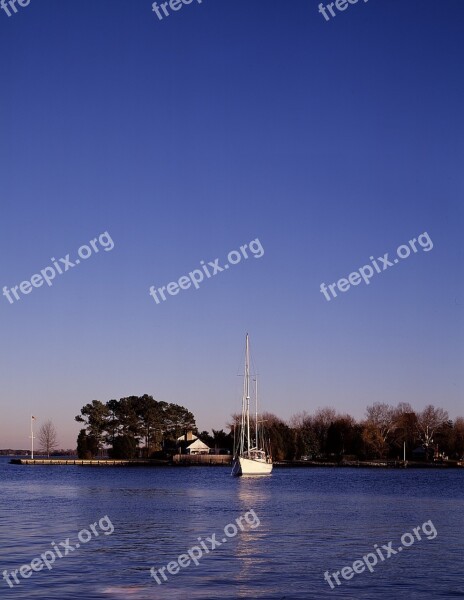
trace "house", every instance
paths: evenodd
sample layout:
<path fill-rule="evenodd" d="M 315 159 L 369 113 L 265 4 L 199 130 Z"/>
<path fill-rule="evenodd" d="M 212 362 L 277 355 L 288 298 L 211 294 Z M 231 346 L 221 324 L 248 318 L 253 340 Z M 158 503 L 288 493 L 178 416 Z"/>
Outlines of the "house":
<path fill-rule="evenodd" d="M 208 455 L 210 450 L 208 446 L 199 439 L 197 438 L 194 442 L 187 447 L 187 454 L 194 455 Z"/>
<path fill-rule="evenodd" d="M 177 454 L 184 454 L 188 453 L 187 449 L 190 444 L 198 439 L 198 437 L 191 430 L 187 430 L 184 435 L 177 438 Z"/>

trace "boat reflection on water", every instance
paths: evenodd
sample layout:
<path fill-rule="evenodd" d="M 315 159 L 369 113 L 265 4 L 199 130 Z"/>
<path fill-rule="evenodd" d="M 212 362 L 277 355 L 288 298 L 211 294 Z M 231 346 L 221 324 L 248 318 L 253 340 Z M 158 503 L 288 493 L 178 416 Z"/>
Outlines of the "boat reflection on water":
<path fill-rule="evenodd" d="M 258 476 L 254 475 L 250 476 L 243 475 L 240 479 L 237 494 L 242 513 L 253 510 L 258 518 L 259 526 L 254 528 L 246 527 L 244 531 L 240 531 L 233 546 L 233 552 L 235 565 L 233 578 L 234 582 L 234 593 L 237 598 L 265 598 L 269 591 L 263 582 L 262 596 L 257 585 L 257 573 L 262 575 L 269 569 L 269 556 L 262 551 L 266 548 L 265 540 L 270 535 L 266 517 L 265 507 L 269 505 L 271 494 L 270 486 L 271 480 L 267 475 Z"/>
<path fill-rule="evenodd" d="M 268 567 L 268 557 L 262 553 L 263 546 L 262 541 L 266 534 L 261 529 L 263 520 L 259 518 L 259 526 L 254 529 L 247 528 L 238 535 L 233 549 L 234 557 L 236 564 L 235 574 L 233 578 L 234 582 L 234 592 L 237 598 L 258 598 L 262 597 L 259 588 L 257 588 L 257 574 L 264 574 Z M 263 594 L 269 593 L 267 589 L 263 588 Z"/>

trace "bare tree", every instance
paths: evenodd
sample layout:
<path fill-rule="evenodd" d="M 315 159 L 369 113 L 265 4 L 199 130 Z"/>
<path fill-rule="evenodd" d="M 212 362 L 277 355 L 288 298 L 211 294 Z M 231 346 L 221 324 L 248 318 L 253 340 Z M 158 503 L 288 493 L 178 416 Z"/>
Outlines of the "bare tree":
<path fill-rule="evenodd" d="M 428 405 L 422 412 L 417 415 L 417 430 L 419 438 L 423 445 L 427 450 L 433 442 L 433 436 L 449 419 L 448 412 L 440 408 L 436 408 L 432 405 Z"/>
<path fill-rule="evenodd" d="M 383 458 L 386 453 L 388 448 L 386 443 L 384 439 L 381 434 L 380 429 L 370 421 L 366 421 L 364 424 L 362 434 L 362 439 L 368 450 L 370 455 L 371 454 L 377 458 Z"/>
<path fill-rule="evenodd" d="M 405 402 L 400 402 L 395 409 L 396 416 L 397 418 L 401 418 L 401 416 L 406 414 L 410 414 L 414 412 L 410 404 Z"/>
<path fill-rule="evenodd" d="M 303 429 L 307 424 L 311 423 L 311 416 L 305 411 L 293 415 L 290 419 L 288 423 L 291 428 L 298 430 Z"/>
<path fill-rule="evenodd" d="M 367 417 L 367 423 L 377 429 L 380 436 L 384 443 L 386 443 L 389 436 L 392 432 L 395 426 L 396 418 L 397 418 L 395 409 L 391 406 L 387 404 L 377 402 L 372 405 L 367 407 L 366 411 Z"/>
<path fill-rule="evenodd" d="M 393 434 L 390 441 L 390 446 L 392 450 L 394 449 L 398 457 L 405 443 L 408 451 L 411 451 L 417 443 L 417 416 L 409 403 L 400 402 L 395 409 L 395 425 Z"/>
<path fill-rule="evenodd" d="M 464 457 L 464 418 L 460 417 L 455 420 L 454 426 L 453 437 L 453 442 L 455 457 L 461 459 Z"/>
<path fill-rule="evenodd" d="M 57 432 L 53 422 L 49 420 L 42 425 L 38 433 L 38 437 L 41 451 L 49 457 L 58 444 L 57 436 Z"/>

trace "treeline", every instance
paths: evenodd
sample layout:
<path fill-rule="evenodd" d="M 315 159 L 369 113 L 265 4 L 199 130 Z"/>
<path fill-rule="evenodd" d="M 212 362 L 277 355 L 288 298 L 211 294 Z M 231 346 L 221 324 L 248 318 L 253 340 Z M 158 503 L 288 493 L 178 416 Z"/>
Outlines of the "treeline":
<path fill-rule="evenodd" d="M 419 459 L 428 460 L 446 457 L 457 460 L 464 458 L 464 418 L 450 420 L 446 410 L 429 405 L 422 411 L 416 413 L 408 403 L 400 403 L 396 407 L 383 403 L 375 403 L 367 407 L 365 419 L 357 422 L 351 415 L 338 413 L 332 408 L 321 408 L 310 414 L 305 412 L 295 415 L 287 422 L 270 413 L 259 416 L 265 425 L 266 437 L 270 440 L 274 461 L 302 459 L 340 461 L 344 460 L 402 459 L 405 443 L 407 460 Z M 85 425 L 78 435 L 78 454 L 80 458 L 93 458 L 105 449 L 111 458 L 169 457 L 178 452 L 181 444 L 176 440 L 190 430 L 211 448 L 218 452 L 232 452 L 240 417 L 233 414 L 228 433 L 217 430 L 199 432 L 193 414 L 185 407 L 155 400 L 149 394 L 112 400 L 105 403 L 97 400 L 84 406 L 75 420 Z"/>
<path fill-rule="evenodd" d="M 142 457 L 154 457 L 175 452 L 177 438 L 189 430 L 196 431 L 196 425 L 194 415 L 183 406 L 154 400 L 151 395 L 125 397 L 118 400 L 113 399 L 105 403 L 95 400 L 83 407 L 75 420 L 86 425 L 78 434 L 77 449 L 79 458 L 89 459 L 98 455 L 102 448 L 107 448 L 109 456 L 116 459 L 128 459 Z"/>
<path fill-rule="evenodd" d="M 272 446 L 274 460 L 294 460 L 303 457 L 314 460 L 322 459 L 335 461 L 348 460 L 387 459 L 402 460 L 405 442 L 407 460 L 429 460 L 447 458 L 460 460 L 464 455 L 464 418 L 457 418 L 453 423 L 445 410 L 430 405 L 420 412 L 415 412 L 408 403 L 400 403 L 396 407 L 383 403 L 376 403 L 366 408 L 366 418 L 359 422 L 347 414 L 339 414 L 332 408 L 318 409 L 314 414 L 302 413 L 296 415 L 287 423 L 272 414 L 262 415 Z"/>

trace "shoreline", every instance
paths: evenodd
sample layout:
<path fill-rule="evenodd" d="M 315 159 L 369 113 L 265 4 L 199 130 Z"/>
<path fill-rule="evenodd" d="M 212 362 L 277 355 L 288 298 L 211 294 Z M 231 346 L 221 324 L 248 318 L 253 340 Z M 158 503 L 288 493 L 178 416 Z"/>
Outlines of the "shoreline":
<path fill-rule="evenodd" d="M 122 460 L 116 459 L 96 459 L 92 460 L 76 459 L 35 459 L 11 458 L 10 464 L 22 466 L 71 466 L 94 467 L 151 467 L 219 467 L 229 466 L 233 463 L 229 456 L 213 455 L 191 457 L 182 455 L 183 456 L 175 456 L 173 460 L 145 459 Z M 426 463 L 414 461 L 366 461 L 327 462 L 305 461 L 282 461 L 274 463 L 274 468 L 280 469 L 285 468 L 341 468 L 408 469 L 461 469 L 464 465 L 457 461 L 449 461 L 442 463 Z"/>

